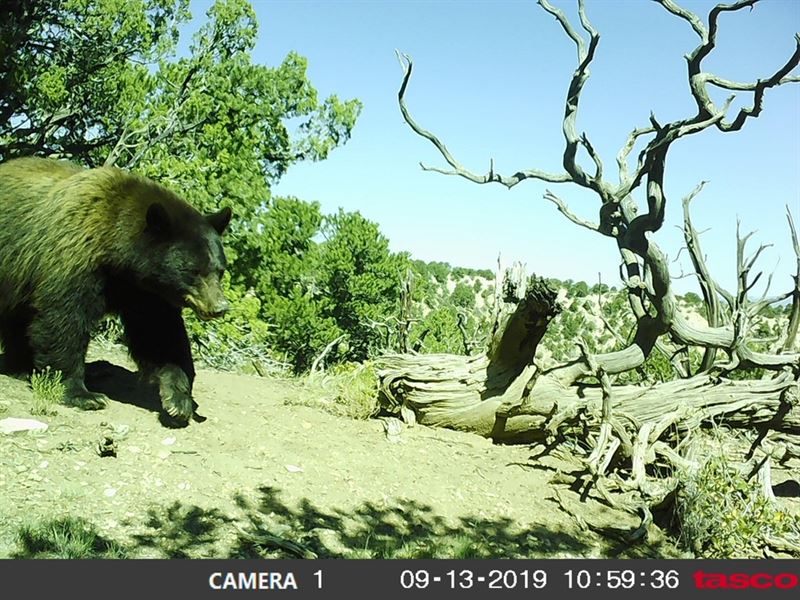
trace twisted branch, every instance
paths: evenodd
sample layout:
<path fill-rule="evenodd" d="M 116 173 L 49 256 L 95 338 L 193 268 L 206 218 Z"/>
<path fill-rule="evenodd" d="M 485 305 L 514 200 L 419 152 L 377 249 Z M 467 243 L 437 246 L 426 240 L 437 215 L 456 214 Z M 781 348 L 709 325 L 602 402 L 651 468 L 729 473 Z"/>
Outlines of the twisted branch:
<path fill-rule="evenodd" d="M 509 189 L 523 180 L 531 178 L 556 183 L 568 182 L 572 180 L 568 173 L 555 174 L 535 169 L 520 171 L 510 176 L 504 176 L 494 172 L 493 165 L 487 174 L 479 175 L 465 168 L 450 152 L 445 145 L 436 135 L 417 124 L 409 112 L 405 102 L 405 93 L 412 73 L 413 63 L 410 56 L 395 50 L 397 57 L 404 71 L 404 77 L 398 95 L 398 99 L 402 115 L 414 132 L 428 140 L 434 145 L 452 169 L 433 168 L 420 163 L 423 170 L 436 172 L 447 175 L 457 175 L 478 184 L 499 183 L 505 186 Z"/>
<path fill-rule="evenodd" d="M 493 163 L 485 176 L 473 173 L 460 164 L 437 136 L 419 126 L 408 112 L 404 97 L 413 64 L 408 56 L 397 53 L 404 70 L 404 78 L 398 96 L 402 115 L 414 131 L 434 144 L 451 168 L 421 167 L 426 170 L 463 177 L 476 183 L 500 183 L 510 188 L 528 177 L 556 183 L 571 182 L 593 190 L 601 200 L 598 223 L 593 223 L 574 214 L 563 200 L 549 190 L 544 195 L 570 222 L 616 239 L 628 285 L 630 305 L 637 320 L 637 332 L 633 344 L 624 350 L 597 358 L 608 373 L 616 373 L 642 363 L 663 333 L 668 332 L 676 344 L 707 348 L 702 368 L 709 368 L 715 359 L 713 349 L 736 350 L 738 329 L 747 324 L 743 321 L 721 325 L 718 318 L 709 317 L 709 326 L 696 327 L 688 323 L 677 309 L 677 302 L 672 291 L 666 256 L 646 235 L 663 227 L 667 200 L 664 190 L 664 177 L 668 152 L 672 142 L 714 126 L 723 131 L 737 130 L 749 117 L 758 116 L 765 89 L 800 80 L 789 72 L 800 62 L 800 37 L 797 38 L 798 48 L 785 64 L 769 77 L 752 83 L 731 82 L 700 70 L 702 61 L 715 48 L 719 14 L 755 5 L 758 0 L 744 0 L 714 7 L 709 14 L 707 28 L 699 16 L 679 6 L 672 0 L 656 0 L 664 9 L 689 23 L 700 39 L 700 44 L 687 56 L 690 90 L 698 107 L 697 114 L 661 125 L 651 113 L 649 126 L 633 129 L 618 153 L 619 184 L 614 187 L 603 180 L 603 162 L 586 134 L 578 135 L 576 124 L 580 95 L 589 76 L 589 68 L 599 43 L 599 35 L 587 17 L 584 0 L 577 0 L 580 23 L 589 40 L 577 32 L 561 10 L 552 6 L 548 0 L 539 0 L 539 5 L 554 18 L 576 46 L 578 65 L 572 75 L 567 93 L 562 127 L 565 141 L 563 156 L 564 173 L 550 173 L 533 169 L 506 176 L 495 173 Z M 725 120 L 734 97 L 730 95 L 719 108 L 711 101 L 706 89 L 707 83 L 733 91 L 748 91 L 754 94 L 753 106 L 742 110 L 731 123 Z M 733 313 L 744 301 L 720 288 L 705 268 L 700 266 L 705 298 L 717 307 L 711 311 L 719 314 L 718 297 L 724 298 Z M 742 358 L 773 368 L 800 366 L 800 355 L 768 356 L 750 352 L 744 347 Z M 588 175 L 576 162 L 577 151 L 582 146 L 595 165 L 595 175 Z M 646 180 L 647 210 L 641 215 L 631 193 Z M 689 229 L 687 240 L 696 268 L 703 262 L 696 233 Z M 628 172 L 628 158 L 639 139 L 651 136 L 639 154 L 633 176 Z M 582 370 L 579 365 L 563 365 L 565 381 Z M 749 271 L 764 248 L 760 248 L 749 260 L 736 263 Z M 747 304 L 749 310 L 760 310 L 765 304 L 776 300 L 765 296 L 759 302 Z M 744 295 L 758 282 L 758 275 L 743 288 Z M 688 220 L 688 204 L 702 185 L 683 202 Z M 798 297 L 795 324 L 800 320 L 800 301 Z M 800 285 L 800 267 L 796 287 Z"/>

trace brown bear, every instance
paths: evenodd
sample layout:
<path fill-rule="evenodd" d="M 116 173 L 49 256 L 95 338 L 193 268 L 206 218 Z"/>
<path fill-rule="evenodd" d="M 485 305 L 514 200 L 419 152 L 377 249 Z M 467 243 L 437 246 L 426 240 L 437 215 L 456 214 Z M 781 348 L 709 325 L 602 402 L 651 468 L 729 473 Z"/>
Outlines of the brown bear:
<path fill-rule="evenodd" d="M 220 238 L 232 218 L 229 207 L 205 217 L 171 191 L 153 181 L 116 168 L 104 167 L 87 170 L 67 162 L 37 158 L 19 158 L 0 165 L 0 336 L 7 370 L 28 372 L 48 367 L 61 372 L 65 388 L 65 403 L 89 410 L 104 407 L 106 396 L 87 390 L 84 381 L 84 360 L 92 329 L 104 314 L 119 314 L 131 356 L 144 376 L 158 384 L 163 408 L 174 419 L 187 422 L 193 414 L 192 386 L 195 374 L 190 346 L 181 313 L 183 307 L 191 307 L 203 320 L 219 316 L 229 308 L 219 283 L 227 263 Z"/>

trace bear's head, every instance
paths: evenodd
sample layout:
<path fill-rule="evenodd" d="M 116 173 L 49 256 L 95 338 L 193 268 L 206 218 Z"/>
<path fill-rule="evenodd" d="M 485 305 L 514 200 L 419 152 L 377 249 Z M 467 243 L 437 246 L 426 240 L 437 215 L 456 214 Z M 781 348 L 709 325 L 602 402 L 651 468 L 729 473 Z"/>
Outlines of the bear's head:
<path fill-rule="evenodd" d="M 178 207 L 154 201 L 147 207 L 145 233 L 148 246 L 147 272 L 144 278 L 148 287 L 174 305 L 193 309 L 200 318 L 205 320 L 222 316 L 230 307 L 223 293 L 221 282 L 227 264 L 221 238 L 231 219 L 231 209 L 227 207 L 213 214 L 203 215 L 187 206 Z"/>

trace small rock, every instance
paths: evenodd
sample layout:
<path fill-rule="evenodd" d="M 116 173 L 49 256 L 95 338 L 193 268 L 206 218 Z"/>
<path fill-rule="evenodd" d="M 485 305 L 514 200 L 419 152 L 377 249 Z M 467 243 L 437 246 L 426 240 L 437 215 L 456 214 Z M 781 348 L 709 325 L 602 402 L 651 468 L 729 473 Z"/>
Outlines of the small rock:
<path fill-rule="evenodd" d="M 103 436 L 100 441 L 96 444 L 95 449 L 97 453 L 100 457 L 117 457 L 117 445 L 115 440 L 109 436 Z"/>
<path fill-rule="evenodd" d="M 108 497 L 109 498 L 114 497 L 117 493 L 118 490 L 115 488 L 108 488 L 104 490 L 104 496 Z"/>
<path fill-rule="evenodd" d="M 405 441 L 401 436 L 403 429 L 403 425 L 401 421 L 394 417 L 390 417 L 383 420 L 383 425 L 387 441 L 391 443 L 402 443 Z"/>
<path fill-rule="evenodd" d="M 191 489 L 191 484 L 188 482 L 180 482 L 177 487 L 181 490 L 187 491 L 187 490 Z"/>
<path fill-rule="evenodd" d="M 11 417 L 0 420 L 0 433 L 4 434 L 8 434 L 23 431 L 38 431 L 42 432 L 47 430 L 48 426 L 46 423 L 32 419 L 24 419 Z"/>
<path fill-rule="evenodd" d="M 166 446 L 174 445 L 176 441 L 176 437 L 166 437 L 162 442 L 163 445 L 168 445 Z"/>
<path fill-rule="evenodd" d="M 294 473 L 303 472 L 303 468 L 293 465 L 285 465 L 286 470 L 291 473 Z"/>
<path fill-rule="evenodd" d="M 158 453 L 158 457 L 162 460 L 165 460 L 171 456 L 171 452 L 167 450 L 163 450 Z"/>
<path fill-rule="evenodd" d="M 42 461 L 38 466 L 38 468 L 42 469 L 46 469 L 49 465 L 49 463 L 46 459 L 45 461 Z"/>

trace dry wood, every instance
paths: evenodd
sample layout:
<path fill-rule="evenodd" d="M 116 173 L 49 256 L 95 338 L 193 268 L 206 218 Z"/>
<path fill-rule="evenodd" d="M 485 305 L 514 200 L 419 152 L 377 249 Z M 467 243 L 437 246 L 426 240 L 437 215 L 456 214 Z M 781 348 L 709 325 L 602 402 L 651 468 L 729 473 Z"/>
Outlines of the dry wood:
<path fill-rule="evenodd" d="M 599 200 L 597 222 L 578 217 L 564 200 L 549 190 L 544 195 L 570 222 L 614 240 L 620 255 L 622 274 L 636 326 L 631 342 L 620 351 L 592 355 L 584 348 L 580 358 L 545 368 L 534 360 L 535 350 L 556 310 L 553 293 L 534 283 L 528 289 L 543 290 L 537 295 L 503 294 L 487 352 L 473 356 L 391 355 L 376 362 L 384 408 L 404 414 L 405 421 L 469 431 L 503 442 L 549 440 L 571 435 L 586 452 L 589 480 L 582 493 L 594 485 L 603 498 L 608 498 L 608 489 L 638 490 L 651 506 L 667 502 L 675 489 L 675 477 L 654 480 L 648 476 L 647 465 L 666 463 L 677 469 L 696 469 L 699 463 L 681 448 L 702 425 L 718 424 L 759 431 L 756 445 L 773 463 L 800 464 L 800 356 L 796 344 L 800 310 L 800 247 L 790 212 L 788 218 L 798 264 L 792 292 L 754 300 L 749 297 L 761 274 L 750 275 L 764 245 L 745 257 L 746 236 L 737 235 L 737 293 L 726 292 L 713 280 L 700 247 L 700 237 L 689 216 L 689 204 L 705 185 L 701 184 L 683 200 L 685 239 L 706 304 L 706 324 L 689 323 L 680 311 L 671 283 L 668 261 L 653 235 L 663 226 L 667 204 L 664 182 L 668 153 L 674 142 L 713 127 L 724 134 L 741 129 L 749 119 L 759 116 L 768 89 L 800 81 L 792 72 L 800 63 L 800 35 L 796 36 L 794 53 L 770 75 L 751 82 L 731 82 L 709 72 L 703 62 L 715 49 L 719 15 L 755 5 L 758 0 L 745 0 L 713 7 L 705 20 L 671 0 L 656 0 L 665 10 L 690 24 L 700 42 L 686 57 L 688 87 L 697 112 L 663 124 L 651 113 L 648 126 L 634 128 L 617 155 L 618 183 L 604 180 L 603 162 L 586 134 L 579 134 L 576 127 L 581 96 L 601 37 L 589 20 L 583 0 L 578 0 L 579 32 L 561 10 L 541 0 L 537 3 L 554 18 L 577 49 L 577 64 L 570 80 L 564 106 L 562 172 L 552 173 L 529 167 L 508 175 L 497 173 L 491 160 L 488 174 L 480 175 L 463 166 L 435 134 L 416 123 L 404 101 L 413 66 L 409 56 L 397 53 L 405 74 L 397 97 L 406 124 L 436 147 L 450 168 L 426 167 L 422 169 L 458 176 L 479 184 L 498 183 L 510 188 L 529 178 L 555 183 L 570 182 L 594 192 Z M 640 367 L 655 347 L 673 359 L 690 347 L 700 348 L 704 356 L 697 374 L 690 376 L 688 360 L 676 364 L 682 379 L 651 386 L 610 386 L 608 376 Z M 770 304 L 790 297 L 793 302 L 789 327 L 779 354 L 756 351 L 748 334 L 749 321 Z M 752 103 L 729 117 L 733 95 L 718 105 L 709 94 L 708 85 L 752 95 Z M 769 371 L 764 379 L 744 381 L 727 378 L 734 370 L 757 367 Z M 614 486 L 603 474 L 621 464 L 630 474 Z M 587 173 L 577 162 L 578 149 L 584 149 L 594 166 L 594 173 Z M 523 288 L 520 273 L 509 272 L 503 286 L 511 290 Z M 638 141 L 644 146 L 630 170 L 629 157 Z M 632 193 L 641 187 L 647 204 L 639 207 Z"/>

